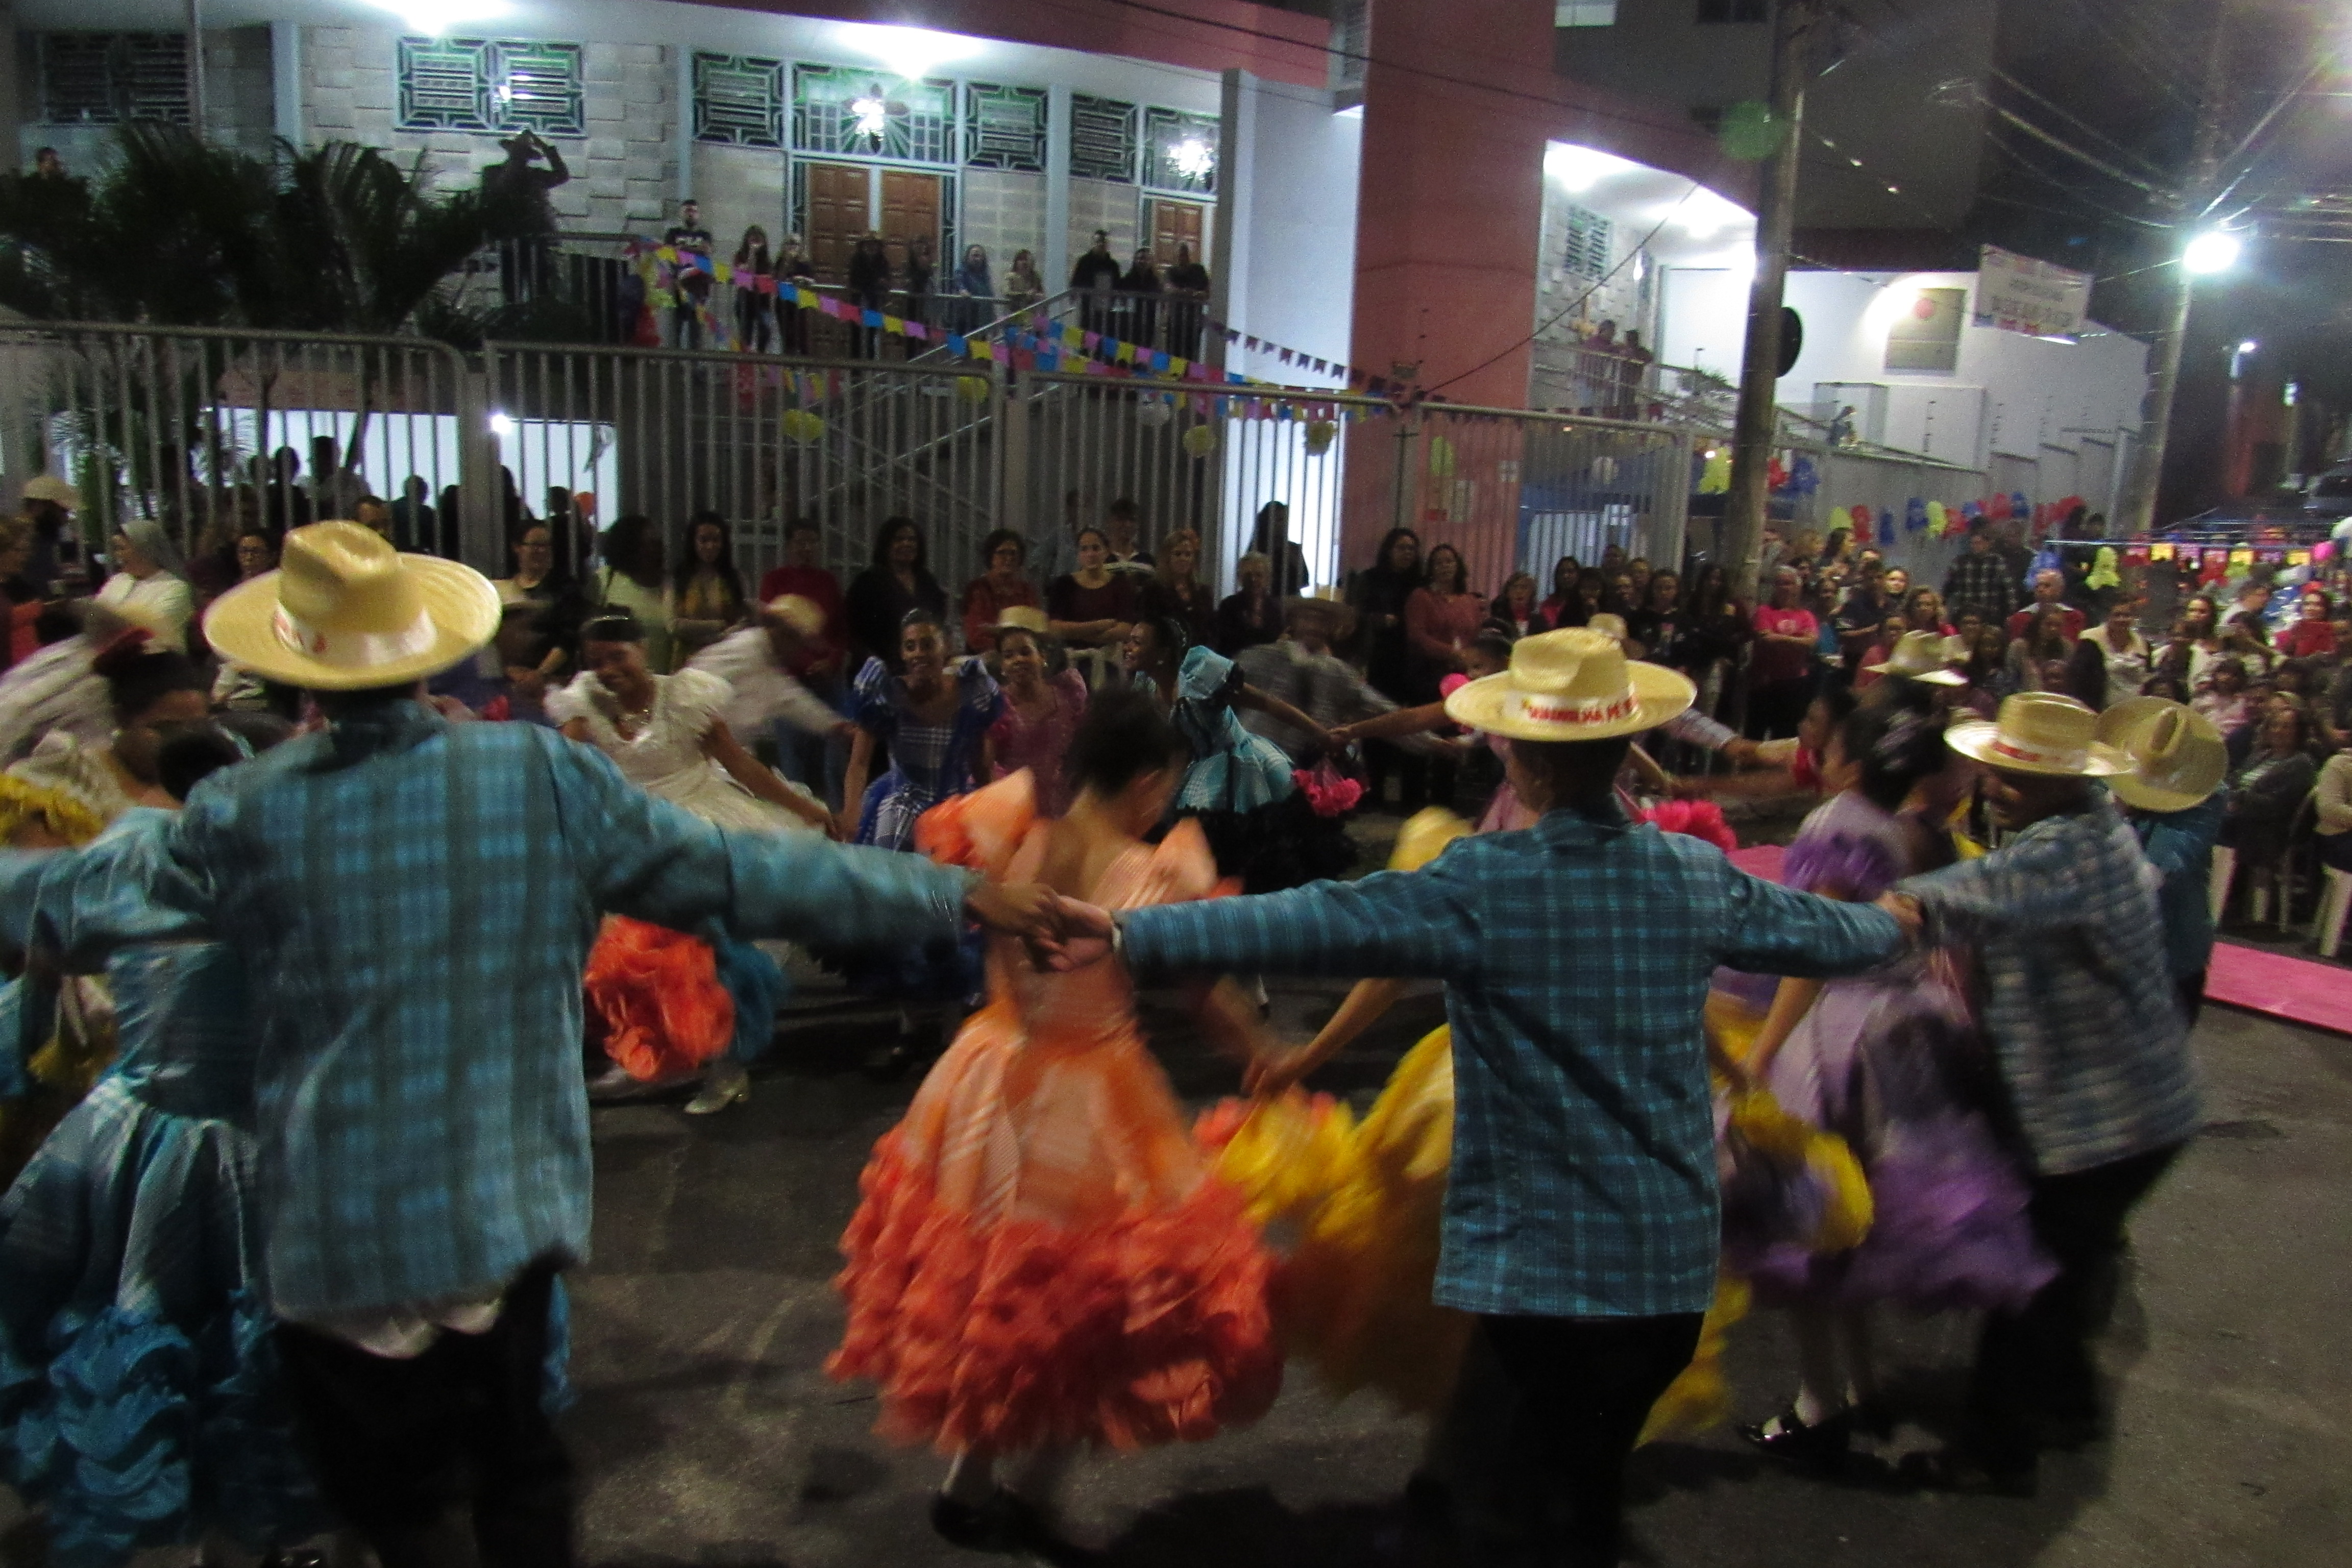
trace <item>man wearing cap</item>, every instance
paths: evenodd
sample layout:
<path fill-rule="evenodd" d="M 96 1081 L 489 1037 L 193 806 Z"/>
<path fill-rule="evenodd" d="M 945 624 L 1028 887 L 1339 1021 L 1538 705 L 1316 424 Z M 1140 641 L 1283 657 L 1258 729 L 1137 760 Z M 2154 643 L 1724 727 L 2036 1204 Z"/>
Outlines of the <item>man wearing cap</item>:
<path fill-rule="evenodd" d="M 69 481 L 44 473 L 27 479 L 21 492 L 22 510 L 33 526 L 32 550 L 20 575 L 43 597 L 48 596 L 64 569 L 61 546 L 68 534 L 71 514 L 82 509 L 79 491 Z"/>
<path fill-rule="evenodd" d="M 253 993 L 264 1255 L 288 1395 L 322 1494 L 393 1568 L 485 1561 L 552 1567 L 572 1561 L 569 1464 L 538 1400 L 554 1276 L 588 1251 L 591 1162 L 580 1052 L 582 967 L 604 911 L 686 929 L 715 916 L 741 934 L 870 942 L 959 937 L 967 914 L 998 930 L 1049 933 L 1053 896 L 1037 889 L 998 889 L 914 857 L 846 849 L 811 835 L 730 834 L 626 785 L 607 758 L 533 725 L 447 723 L 417 700 L 424 678 L 474 654 L 499 621 L 497 591 L 463 564 L 395 552 L 373 530 L 332 521 L 289 533 L 281 569 L 231 589 L 206 615 L 212 646 L 265 678 L 311 690 L 331 726 L 215 776 L 192 795 L 168 841 L 157 897 L 200 918 L 244 956 Z M 0 855 L 0 897 L 42 858 Z"/>
<path fill-rule="evenodd" d="M 1454 690 L 1445 707 L 1457 722 L 1510 738 L 1508 774 L 1535 826 L 1462 839 L 1423 870 L 1120 916 L 1065 904 L 1071 941 L 1056 962 L 1075 965 L 1115 947 L 1138 973 L 1222 972 L 1442 978 L 1453 1028 L 1457 1113 L 1435 1300 L 1479 1317 L 1481 1336 L 1509 1385 L 1507 1418 L 1465 1425 L 1490 1447 L 1463 1463 L 1463 1525 L 1474 1562 L 1616 1563 L 1624 1464 L 1651 1404 L 1689 1361 L 1714 1285 L 1719 1229 L 1711 1102 L 1700 1016 L 1716 965 L 1810 976 L 1858 973 L 1902 948 L 1904 927 L 1884 909 L 1818 899 L 1745 875 L 1711 847 L 1627 820 L 1612 790 L 1633 737 L 1683 712 L 1696 693 L 1678 672 L 1626 659 L 1615 638 L 1580 627 L 1520 639 L 1507 669 Z"/>
<path fill-rule="evenodd" d="M 2133 768 L 2108 780 L 2109 789 L 2121 802 L 2148 860 L 2163 879 L 2159 900 L 2168 963 L 2185 1019 L 2193 1026 L 2201 1011 L 2215 928 L 2209 888 L 2212 855 L 2226 817 L 2227 795 L 2221 787 L 2230 768 L 2226 742 L 2211 721 L 2182 704 L 2154 697 L 2131 697 L 2107 709 L 2100 717 L 2099 738 L 2126 756 Z"/>
<path fill-rule="evenodd" d="M 1916 899 L 1931 938 L 1971 944 L 1982 972 L 1982 1016 L 2025 1148 L 2032 1192 L 2029 1218 L 2060 1272 L 2021 1311 L 1987 1317 L 1971 1383 L 1968 1432 L 1951 1449 L 1908 1457 L 1906 1470 L 1930 1484 L 2022 1495 L 2033 1489 L 2038 1449 L 2049 1441 L 2090 1441 L 2101 1430 L 2096 1378 L 2089 1343 L 2128 1212 L 2156 1183 L 2200 1123 L 2199 1096 L 2184 1025 L 2171 980 L 2156 875 L 2131 828 L 2092 781 L 2131 774 L 2131 760 L 2097 738 L 2099 718 L 2083 704 L 2057 694 L 2028 691 L 2007 699 L 1996 721 L 1967 721 L 1946 731 L 1950 747 L 1985 765 L 1993 820 L 2011 838 L 1992 854 L 1900 883 L 1896 893 Z"/>
<path fill-rule="evenodd" d="M 777 732 L 780 747 L 783 742 L 782 725 L 821 739 L 848 738 L 856 728 L 845 717 L 813 694 L 793 670 L 824 628 L 824 609 L 805 596 L 786 594 L 766 603 L 756 623 L 730 633 L 689 659 L 688 667 L 716 675 L 727 682 L 731 695 L 720 716 L 738 738 Z"/>

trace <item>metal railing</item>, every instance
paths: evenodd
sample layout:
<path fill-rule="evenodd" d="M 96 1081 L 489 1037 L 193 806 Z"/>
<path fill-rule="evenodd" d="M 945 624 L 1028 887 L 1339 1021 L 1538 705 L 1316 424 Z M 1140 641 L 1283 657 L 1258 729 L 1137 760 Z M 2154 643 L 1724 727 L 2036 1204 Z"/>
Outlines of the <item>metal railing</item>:
<path fill-rule="evenodd" d="M 676 540 L 694 513 L 712 510 L 734 525 L 739 564 L 755 574 L 781 562 L 787 520 L 816 520 L 825 563 L 845 574 L 864 567 L 881 522 L 907 515 L 925 528 L 934 573 L 953 589 L 981 573 L 980 543 L 992 527 L 1015 527 L 1033 541 L 1033 570 L 1069 569 L 1073 527 L 1126 498 L 1140 508 L 1147 542 L 1186 526 L 1203 536 L 1203 575 L 1225 591 L 1263 517 L 1279 515 L 1314 584 L 1337 584 L 1399 522 L 1459 548 L 1485 590 L 1524 563 L 1542 577 L 1558 553 L 1593 559 L 1612 542 L 1662 562 L 1680 556 L 1692 465 L 1691 433 L 1657 425 L 1433 403 L 1407 409 L 1369 396 L 1016 370 L 1001 363 L 822 360 L 595 345 L 489 342 L 469 355 L 425 340 L 23 322 L 0 331 L 0 467 L 14 488 L 42 470 L 68 477 L 86 497 L 82 520 L 97 546 L 127 517 L 158 518 L 191 550 L 221 548 L 232 525 L 283 526 L 350 511 L 362 494 L 393 501 L 390 527 L 403 547 L 440 551 L 503 574 L 511 536 L 528 520 L 553 520 L 573 562 L 586 566 L 595 525 L 643 513 Z"/>

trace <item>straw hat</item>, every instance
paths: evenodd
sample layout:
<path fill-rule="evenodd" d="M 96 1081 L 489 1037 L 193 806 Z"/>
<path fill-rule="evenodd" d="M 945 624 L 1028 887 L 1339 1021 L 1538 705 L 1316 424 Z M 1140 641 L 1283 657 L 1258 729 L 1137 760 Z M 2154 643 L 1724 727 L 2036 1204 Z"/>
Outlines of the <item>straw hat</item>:
<path fill-rule="evenodd" d="M 1538 742 L 1597 740 L 1638 733 L 1665 722 L 1690 708 L 1696 692 L 1690 679 L 1661 666 L 1628 660 L 1614 637 L 1588 626 L 1526 637 L 1514 644 L 1508 670 L 1463 685 L 1444 700 L 1447 716 L 1471 728 L 1516 739 Z"/>
<path fill-rule="evenodd" d="M 1013 631 L 1024 632 L 1034 637 L 1049 636 L 1050 621 L 1045 612 L 1034 606 L 1013 605 L 1005 607 L 988 629 L 992 635 Z"/>
<path fill-rule="evenodd" d="M 1947 641 L 1941 635 L 1925 630 L 1904 634 L 1885 661 L 1864 667 L 1871 673 L 1904 677 L 1936 685 L 1958 686 L 1967 684 L 1965 677 L 1948 668 Z"/>
<path fill-rule="evenodd" d="M 28 501 L 47 501 L 60 506 L 68 510 L 81 510 L 82 500 L 78 489 L 68 481 L 48 474 L 40 474 L 26 481 L 20 492 L 22 499 Z"/>
<path fill-rule="evenodd" d="M 1585 628 L 1609 637 L 1622 643 L 1630 637 L 1627 622 L 1616 614 L 1603 612 L 1590 616 Z"/>
<path fill-rule="evenodd" d="M 2220 787 L 2228 772 L 2228 750 L 2220 731 L 2210 721 L 2184 705 L 2157 697 L 2135 697 L 2102 712 L 2097 729 L 2100 740 L 2126 754 L 2133 769 L 2110 779 L 2110 788 L 2127 805 L 2147 811 L 2165 813 L 2186 810 L 2203 802 Z"/>
<path fill-rule="evenodd" d="M 2092 710 L 2072 699 L 2050 692 L 2020 692 L 2003 700 L 1997 721 L 1969 721 L 1954 724 L 1946 731 L 1946 740 L 1954 751 L 2000 771 L 2024 773 L 2105 778 L 2132 772 L 2131 761 L 2113 746 L 2098 741 L 2099 718 Z"/>
<path fill-rule="evenodd" d="M 286 534 L 280 567 L 232 588 L 214 603 L 203 620 L 205 636 L 216 651 L 264 678 L 311 689 L 341 690 L 395 686 L 448 668 L 487 645 L 498 627 L 502 609 L 497 591 L 486 576 L 461 563 L 425 555 L 397 553 L 379 533 L 360 523 L 332 520 L 299 528 Z"/>
<path fill-rule="evenodd" d="M 1344 640 L 1353 631 L 1356 622 L 1356 613 L 1352 607 L 1319 590 L 1308 595 L 1287 596 L 1282 602 L 1283 621 L 1286 626 L 1292 616 L 1299 613 L 1320 614 L 1328 617 L 1330 637 L 1335 640 Z"/>
<path fill-rule="evenodd" d="M 824 629 L 825 618 L 824 609 L 814 601 L 803 595 L 785 594 L 767 602 L 763 607 L 763 614 L 779 621 L 803 638 L 816 638 Z"/>

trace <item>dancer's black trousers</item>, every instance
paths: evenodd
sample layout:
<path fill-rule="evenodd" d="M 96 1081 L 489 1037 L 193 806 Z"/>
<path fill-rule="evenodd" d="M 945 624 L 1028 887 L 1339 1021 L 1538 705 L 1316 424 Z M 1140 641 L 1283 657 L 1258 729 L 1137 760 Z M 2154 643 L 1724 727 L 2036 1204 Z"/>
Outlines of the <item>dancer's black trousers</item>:
<path fill-rule="evenodd" d="M 2126 1218 L 2160 1178 L 2180 1151 L 2174 1145 L 2071 1173 L 2033 1177 L 2028 1215 L 2039 1246 L 2058 1264 L 2059 1273 L 2019 1312 L 1988 1314 L 1982 1331 L 1969 1393 L 1969 1436 L 1976 1456 L 1993 1470 L 2018 1471 L 2033 1466 L 2046 1425 L 2096 1428 L 2101 1415 L 2092 1342 L 2111 1309 Z"/>
<path fill-rule="evenodd" d="M 387 1568 L 570 1568 L 573 1561 L 572 1468 L 541 1403 L 554 1268 L 532 1267 L 509 1288 L 496 1322 L 478 1336 L 446 1331 L 420 1356 L 404 1360 L 376 1356 L 333 1336 L 289 1323 L 276 1331 L 285 1382 L 304 1456 L 326 1502 L 359 1531 Z"/>
<path fill-rule="evenodd" d="M 1643 1318 L 1480 1317 L 1450 1426 L 1460 1446 L 1454 1483 L 1466 1559 L 1479 1568 L 1613 1568 L 1620 1552 L 1625 1465 L 1653 1405 L 1692 1359 L 1700 1334 L 1700 1313 Z"/>

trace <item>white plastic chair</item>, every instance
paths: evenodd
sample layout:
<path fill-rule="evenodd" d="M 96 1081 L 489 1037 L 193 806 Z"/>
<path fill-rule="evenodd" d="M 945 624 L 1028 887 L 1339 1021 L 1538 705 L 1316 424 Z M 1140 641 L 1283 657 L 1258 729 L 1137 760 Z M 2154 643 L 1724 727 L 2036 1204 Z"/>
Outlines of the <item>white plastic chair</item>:
<path fill-rule="evenodd" d="M 2211 852 L 2209 883 L 2209 903 L 2210 917 L 2217 925 L 2221 921 L 2228 901 L 2236 866 L 2236 851 L 2231 847 L 2218 846 Z"/>
<path fill-rule="evenodd" d="M 2323 892 L 2314 923 L 2313 932 L 2320 957 L 2334 958 L 2339 950 L 2347 921 L 2347 915 L 2352 915 L 2352 871 L 2322 866 Z"/>

